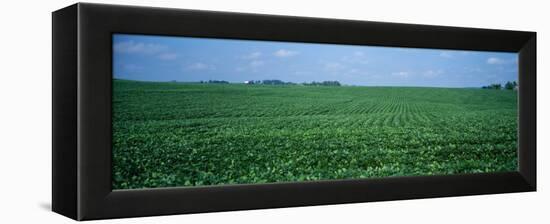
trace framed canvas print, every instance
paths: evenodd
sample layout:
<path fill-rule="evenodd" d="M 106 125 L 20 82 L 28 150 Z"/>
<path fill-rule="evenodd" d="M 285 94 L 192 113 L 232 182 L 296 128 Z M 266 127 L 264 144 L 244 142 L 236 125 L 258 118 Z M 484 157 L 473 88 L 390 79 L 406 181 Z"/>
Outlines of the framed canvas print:
<path fill-rule="evenodd" d="M 536 191 L 536 33 L 530 32 L 263 15 L 79 3 L 53 12 L 53 211 L 80 220 L 282 207 L 532 191 Z"/>

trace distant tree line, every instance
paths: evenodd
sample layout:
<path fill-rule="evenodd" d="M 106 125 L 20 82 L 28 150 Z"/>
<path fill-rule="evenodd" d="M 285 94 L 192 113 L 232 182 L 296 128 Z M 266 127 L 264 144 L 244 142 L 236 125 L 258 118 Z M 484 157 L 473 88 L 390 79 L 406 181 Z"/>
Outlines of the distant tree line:
<path fill-rule="evenodd" d="M 251 80 L 245 81 L 246 84 L 250 84 L 250 85 L 254 84 L 269 85 L 301 85 L 299 84 L 306 86 L 341 86 L 341 84 L 337 81 L 326 81 L 318 82 L 314 81 L 309 83 L 306 82 L 302 83 L 286 82 L 281 80 L 277 80 L 275 79 L 273 80 Z"/>
<path fill-rule="evenodd" d="M 341 86 L 341 83 L 338 81 L 328 81 L 316 82 L 318 81 L 299 83 L 281 81 L 283 80 L 271 79 L 269 80 L 248 80 L 244 82 L 245 84 L 254 85 L 294 85 L 315 86 Z M 214 80 L 202 81 L 202 80 L 198 82 L 200 83 L 205 84 L 229 84 L 229 82 L 224 80 Z"/>
<path fill-rule="evenodd" d="M 310 86 L 341 86 L 341 84 L 337 81 L 330 81 L 316 82 L 314 81 L 310 83 L 303 83 L 303 85 Z"/>
<path fill-rule="evenodd" d="M 220 84 L 229 84 L 229 82 L 228 81 L 220 80 L 214 80 L 202 81 L 202 80 L 198 83 L 205 83 Z"/>
<path fill-rule="evenodd" d="M 491 84 L 487 86 L 482 86 L 482 89 L 495 89 L 499 90 L 502 89 L 502 85 L 499 83 L 497 84 Z"/>
<path fill-rule="evenodd" d="M 509 81 L 505 84 L 504 88 L 505 86 L 505 89 L 515 89 L 519 86 L 518 85 L 516 81 L 511 82 Z"/>
<path fill-rule="evenodd" d="M 253 84 L 273 85 L 295 85 L 295 83 L 290 82 L 286 82 L 279 80 L 273 79 L 275 80 L 265 80 L 261 81 L 261 83 L 256 82 L 256 83 Z"/>
<path fill-rule="evenodd" d="M 486 86 L 482 86 L 482 89 L 491 89 L 500 90 L 504 88 L 504 89 L 511 90 L 516 90 L 518 87 L 518 85 L 516 81 L 509 81 L 505 83 L 504 87 L 499 83 L 489 84 L 491 85 Z"/>

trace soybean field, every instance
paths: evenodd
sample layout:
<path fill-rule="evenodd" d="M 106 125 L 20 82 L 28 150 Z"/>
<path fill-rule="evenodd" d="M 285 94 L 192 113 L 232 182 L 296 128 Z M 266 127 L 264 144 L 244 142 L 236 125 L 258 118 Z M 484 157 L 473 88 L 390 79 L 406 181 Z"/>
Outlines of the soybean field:
<path fill-rule="evenodd" d="M 202 84 L 198 83 L 144 82 L 124 80 L 113 80 L 113 117 L 112 121 L 113 147 L 113 189 L 122 189 L 233 184 L 246 184 L 403 176 L 432 175 L 513 171 L 517 169 L 517 92 L 512 90 L 499 90 L 464 88 L 390 87 L 343 86 L 335 87 L 291 85 Z"/>

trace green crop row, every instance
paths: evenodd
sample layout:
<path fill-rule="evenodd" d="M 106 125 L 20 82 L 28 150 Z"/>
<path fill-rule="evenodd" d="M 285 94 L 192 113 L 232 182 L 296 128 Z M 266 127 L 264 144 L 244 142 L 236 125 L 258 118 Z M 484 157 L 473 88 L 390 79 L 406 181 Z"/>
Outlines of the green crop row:
<path fill-rule="evenodd" d="M 517 97 L 515 91 L 496 91 L 477 89 L 416 88 L 394 87 L 333 87 L 311 86 L 275 86 L 228 84 L 192 84 L 140 82 L 115 80 L 113 98 L 113 188 L 120 189 L 159 187 L 262 183 L 336 179 L 512 171 L 517 169 Z"/>

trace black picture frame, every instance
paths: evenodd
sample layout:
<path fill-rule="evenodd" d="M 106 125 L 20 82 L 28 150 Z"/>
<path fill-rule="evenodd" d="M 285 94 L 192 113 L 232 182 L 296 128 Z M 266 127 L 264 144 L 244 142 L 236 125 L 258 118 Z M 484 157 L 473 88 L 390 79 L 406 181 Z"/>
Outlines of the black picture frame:
<path fill-rule="evenodd" d="M 221 211 L 377 201 L 536 191 L 536 32 L 529 32 L 419 25 L 297 17 L 141 7 L 79 3 L 56 11 L 52 13 L 53 31 L 53 141 L 52 210 L 73 219 L 81 220 Z M 111 143 L 112 33 L 168 35 L 173 36 L 205 37 L 362 45 L 511 52 L 519 52 L 519 143 L 518 156 L 519 170 L 515 172 L 469 174 L 436 176 L 399 177 L 345 180 L 195 187 L 167 188 L 131 190 L 111 190 Z"/>

